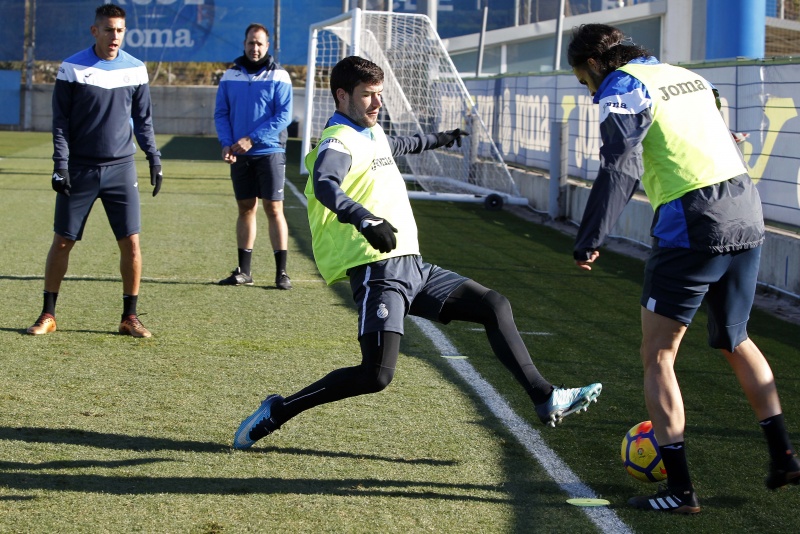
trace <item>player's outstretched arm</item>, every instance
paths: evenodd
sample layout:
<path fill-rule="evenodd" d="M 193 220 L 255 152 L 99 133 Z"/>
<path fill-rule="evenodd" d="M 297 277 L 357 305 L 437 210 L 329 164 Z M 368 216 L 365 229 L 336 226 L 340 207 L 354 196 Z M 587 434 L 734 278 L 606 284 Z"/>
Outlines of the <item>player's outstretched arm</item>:
<path fill-rule="evenodd" d="M 457 129 L 436 133 L 437 143 L 436 145 L 429 148 L 437 148 L 444 146 L 450 149 L 455 143 L 460 148 L 462 145 L 462 137 L 468 136 L 469 132 L 457 128 Z"/>
<path fill-rule="evenodd" d="M 393 156 L 396 157 L 408 154 L 417 154 L 427 150 L 435 149 L 443 146 L 447 147 L 451 147 L 456 143 L 458 147 L 462 147 L 462 137 L 469 135 L 469 132 L 459 129 L 440 132 L 424 134 L 416 134 L 412 136 L 387 137 Z"/>

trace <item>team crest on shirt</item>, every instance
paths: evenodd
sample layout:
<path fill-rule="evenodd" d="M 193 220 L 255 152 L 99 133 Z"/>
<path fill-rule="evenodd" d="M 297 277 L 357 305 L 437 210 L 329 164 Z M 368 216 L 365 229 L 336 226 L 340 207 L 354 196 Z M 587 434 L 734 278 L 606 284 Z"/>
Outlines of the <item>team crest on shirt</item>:
<path fill-rule="evenodd" d="M 377 314 L 376 314 L 379 319 L 384 320 L 389 317 L 389 311 L 384 303 L 380 303 L 378 307 Z"/>

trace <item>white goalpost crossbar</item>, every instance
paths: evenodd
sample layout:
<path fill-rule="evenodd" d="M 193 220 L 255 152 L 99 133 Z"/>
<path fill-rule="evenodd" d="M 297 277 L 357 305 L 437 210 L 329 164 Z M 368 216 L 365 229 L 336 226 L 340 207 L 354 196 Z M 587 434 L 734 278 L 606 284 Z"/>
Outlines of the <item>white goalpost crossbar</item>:
<path fill-rule="evenodd" d="M 398 159 L 398 164 L 407 180 L 412 183 L 411 198 L 426 198 L 485 203 L 488 208 L 496 209 L 504 204 L 528 205 L 528 200 L 521 195 L 472 99 L 428 17 L 426 15 L 354 10 L 310 26 L 309 39 L 305 118 L 303 126 L 302 158 L 310 151 L 335 109 L 329 86 L 329 72 L 338 61 L 350 55 L 358 55 L 378 64 L 384 71 L 383 107 L 380 122 L 388 135 L 407 136 L 461 128 L 470 132 L 460 147 L 442 148 Z M 302 173 L 307 172 L 301 161 Z"/>

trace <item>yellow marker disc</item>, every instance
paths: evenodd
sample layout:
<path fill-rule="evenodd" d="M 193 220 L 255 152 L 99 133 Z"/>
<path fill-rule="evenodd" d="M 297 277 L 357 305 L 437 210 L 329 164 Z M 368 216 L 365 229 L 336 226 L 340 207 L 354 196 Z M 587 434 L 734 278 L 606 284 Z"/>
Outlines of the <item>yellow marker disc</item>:
<path fill-rule="evenodd" d="M 572 498 L 565 501 L 568 503 L 575 506 L 587 507 L 602 506 L 610 505 L 610 501 L 604 499 L 588 498 Z"/>

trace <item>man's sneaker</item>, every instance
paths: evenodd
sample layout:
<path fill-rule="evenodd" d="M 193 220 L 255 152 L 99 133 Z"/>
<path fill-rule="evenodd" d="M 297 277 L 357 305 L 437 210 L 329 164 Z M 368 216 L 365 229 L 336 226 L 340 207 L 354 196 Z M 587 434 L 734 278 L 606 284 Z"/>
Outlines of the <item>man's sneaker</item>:
<path fill-rule="evenodd" d="M 765 480 L 765 484 L 768 489 L 774 490 L 789 484 L 800 485 L 800 462 L 795 455 L 780 469 L 771 463 L 769 473 Z"/>
<path fill-rule="evenodd" d="M 149 338 L 153 335 L 144 326 L 136 315 L 129 315 L 123 317 L 119 326 L 119 333 L 123 335 L 129 335 L 136 338 Z"/>
<path fill-rule="evenodd" d="M 236 432 L 234 437 L 233 448 L 241 450 L 250 448 L 255 442 L 262 438 L 267 436 L 281 427 L 271 417 L 271 410 L 274 403 L 283 401 L 283 397 L 279 395 L 273 394 L 266 397 L 257 410 L 249 417 L 242 422 Z"/>
<path fill-rule="evenodd" d="M 670 512 L 680 514 L 695 514 L 700 512 L 699 502 L 696 494 L 692 488 L 683 490 L 673 489 L 666 486 L 655 494 L 650 496 L 639 496 L 631 498 L 628 502 L 629 505 L 640 510 Z"/>
<path fill-rule="evenodd" d="M 46 313 L 42 313 L 33 325 L 26 329 L 26 333 L 33 335 L 40 335 L 50 333 L 56 331 L 56 323 L 55 318 L 52 314 Z"/>
<path fill-rule="evenodd" d="M 278 289 L 284 290 L 288 290 L 292 288 L 291 280 L 285 271 L 280 271 L 276 276 L 275 284 Z"/>
<path fill-rule="evenodd" d="M 242 272 L 240 267 L 235 268 L 228 277 L 223 279 L 218 282 L 219 285 L 237 286 L 244 285 L 253 285 L 253 279 L 251 275 Z"/>
<path fill-rule="evenodd" d="M 602 390 L 602 384 L 598 383 L 593 384 L 580 388 L 572 388 L 554 387 L 550 399 L 546 402 L 535 407 L 537 414 L 543 424 L 554 427 L 565 417 L 580 410 L 587 411 L 591 402 L 597 402 L 597 398 L 600 394 Z"/>

